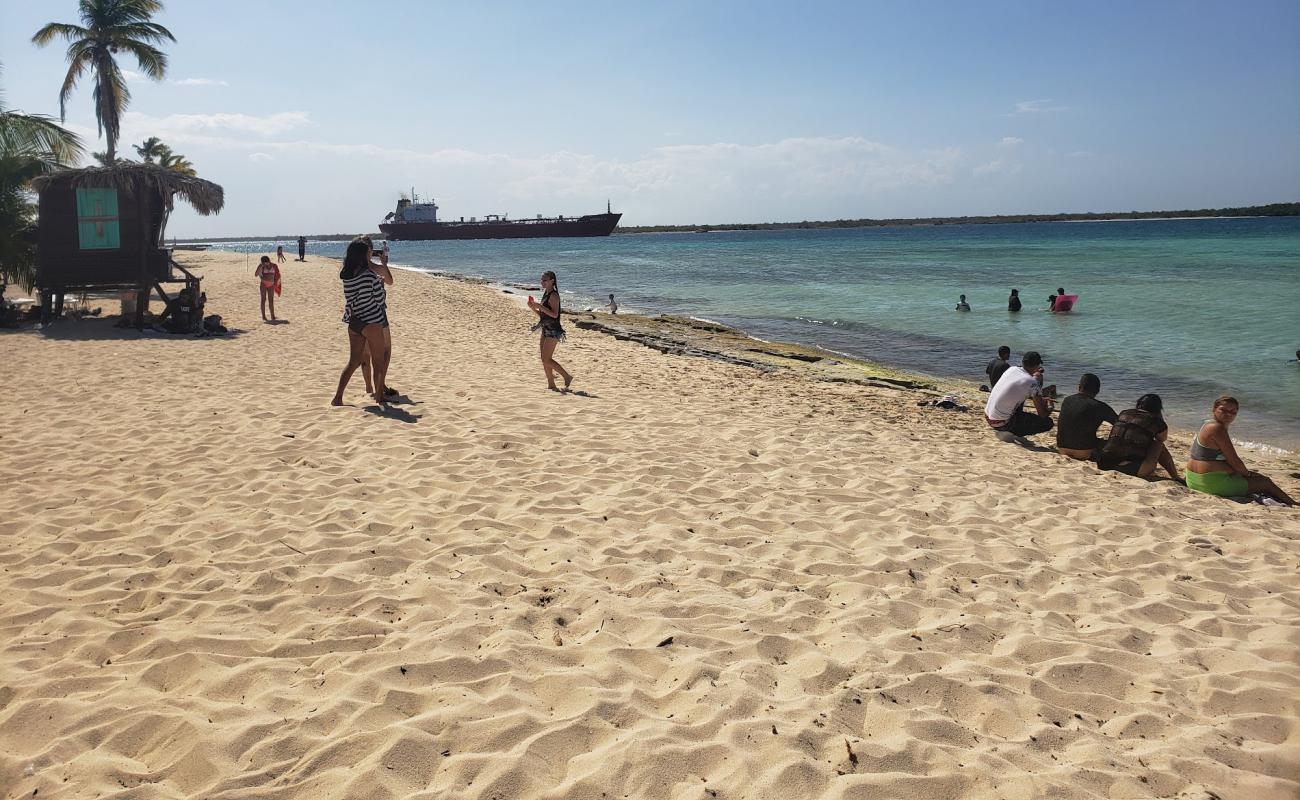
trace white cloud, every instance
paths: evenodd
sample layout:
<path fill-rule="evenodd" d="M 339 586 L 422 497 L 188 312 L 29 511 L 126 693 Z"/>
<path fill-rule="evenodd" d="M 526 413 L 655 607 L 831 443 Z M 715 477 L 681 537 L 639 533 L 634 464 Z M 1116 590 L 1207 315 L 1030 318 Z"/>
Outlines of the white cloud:
<path fill-rule="evenodd" d="M 272 141 L 221 134 L 220 127 L 229 132 L 267 134 L 308 122 L 306 113 L 290 112 L 265 118 L 236 114 L 186 115 L 152 118 L 136 115 L 124 128 L 158 136 L 170 144 L 226 150 L 244 150 L 264 156 L 275 154 L 288 158 L 321 156 L 368 159 L 435 174 L 441 170 L 467 171 L 493 183 L 506 198 L 560 198 L 610 192 L 622 194 L 665 191 L 742 193 L 787 197 L 821 197 L 944 184 L 953 181 L 961 152 L 956 148 L 909 151 L 855 137 L 806 137 L 754 145 L 727 143 L 662 146 L 634 159 L 620 160 L 563 151 L 529 157 L 455 149 L 420 151 L 367 144 L 344 144 L 310 141 Z"/>
<path fill-rule="evenodd" d="M 1028 114 L 1057 112 L 1069 110 L 1068 106 L 1057 105 L 1053 105 L 1054 100 L 1050 99 L 1022 101 L 1016 103 L 1015 114 Z"/>
<path fill-rule="evenodd" d="M 136 71 L 128 69 L 122 69 L 121 71 L 125 80 L 129 82 L 138 82 L 147 80 L 146 76 Z"/>
<path fill-rule="evenodd" d="M 295 111 L 258 116 L 235 113 L 197 114 L 174 114 L 163 117 L 157 117 L 128 111 L 123 118 L 123 129 L 147 131 L 146 135 L 154 135 L 168 141 L 174 139 L 179 141 L 188 134 L 212 131 L 229 131 L 267 136 L 278 134 L 311 124 L 308 113 Z"/>
<path fill-rule="evenodd" d="M 1001 139 L 999 146 L 1008 148 L 1017 146 L 1024 143 L 1024 139 L 1023 138 L 1012 136 L 1006 136 Z"/>
<path fill-rule="evenodd" d="M 254 162 L 265 162 L 274 160 L 274 157 L 269 154 L 260 152 L 249 153 L 248 159 Z"/>
<path fill-rule="evenodd" d="M 224 80 L 204 78 L 187 78 L 178 80 L 170 80 L 169 83 L 178 86 L 229 86 L 228 82 Z"/>
<path fill-rule="evenodd" d="M 1020 173 L 1022 166 L 1020 163 L 1010 162 L 1003 158 L 999 158 L 989 162 L 975 166 L 971 171 L 973 175 L 980 176 L 998 174 L 1015 175 Z"/>

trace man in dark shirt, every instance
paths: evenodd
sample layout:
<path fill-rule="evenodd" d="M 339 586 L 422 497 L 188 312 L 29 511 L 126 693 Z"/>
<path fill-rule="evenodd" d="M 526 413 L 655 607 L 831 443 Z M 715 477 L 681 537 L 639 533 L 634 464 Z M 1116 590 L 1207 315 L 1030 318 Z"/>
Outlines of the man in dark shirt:
<path fill-rule="evenodd" d="M 304 236 L 300 236 L 297 240 L 299 257 L 297 261 L 305 261 L 305 254 L 307 241 Z"/>
<path fill-rule="evenodd" d="M 1057 450 L 1062 454 L 1078 460 L 1096 460 L 1096 452 L 1106 442 L 1096 435 L 1102 422 L 1115 423 L 1118 414 L 1109 405 L 1096 399 L 1101 386 L 1099 378 L 1091 373 L 1084 373 L 1079 381 L 1078 393 L 1066 398 L 1061 406 L 1057 427 Z"/>
<path fill-rule="evenodd" d="M 989 380 L 989 384 L 990 391 L 995 386 L 998 380 L 1009 367 L 1009 360 L 1011 352 L 1009 347 L 1004 345 L 999 347 L 997 353 L 997 357 L 989 362 L 985 370 Z"/>
<path fill-rule="evenodd" d="M 1018 294 L 1018 289 L 1012 288 L 1008 301 L 1008 310 L 1011 312 L 1019 312 L 1022 308 L 1022 304 Z"/>

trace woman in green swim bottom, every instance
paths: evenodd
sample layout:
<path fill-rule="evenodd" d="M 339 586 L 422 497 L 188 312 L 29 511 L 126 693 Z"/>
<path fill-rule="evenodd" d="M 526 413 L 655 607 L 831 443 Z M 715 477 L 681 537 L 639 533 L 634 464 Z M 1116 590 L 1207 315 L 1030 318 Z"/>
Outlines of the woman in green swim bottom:
<path fill-rule="evenodd" d="M 1222 396 L 1213 401 L 1212 418 L 1203 424 L 1194 438 L 1186 468 L 1186 484 L 1192 490 L 1224 497 L 1241 496 L 1253 493 L 1263 493 L 1284 504 L 1294 506 L 1297 502 L 1266 476 L 1249 470 L 1238 455 L 1229 435 L 1228 427 L 1238 414 L 1239 404 L 1234 397 Z"/>

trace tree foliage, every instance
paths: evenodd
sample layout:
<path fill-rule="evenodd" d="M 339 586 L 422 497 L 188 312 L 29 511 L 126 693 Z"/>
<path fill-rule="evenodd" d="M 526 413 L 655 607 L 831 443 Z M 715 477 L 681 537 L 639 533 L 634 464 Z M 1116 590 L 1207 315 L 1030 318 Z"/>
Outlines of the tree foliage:
<path fill-rule="evenodd" d="M 120 52 L 133 55 L 143 74 L 154 80 L 161 80 L 166 74 L 167 57 L 156 45 L 176 40 L 168 29 L 152 21 L 152 16 L 162 10 L 161 0 L 80 0 L 79 9 L 82 25 L 49 22 L 33 36 L 33 43 L 44 46 L 59 38 L 69 41 L 67 56 L 69 66 L 59 95 L 61 119 L 66 121 L 66 105 L 80 78 L 88 72 L 93 73 L 95 113 L 99 131 L 107 140 L 106 155 L 110 162 L 115 159 L 121 119 L 130 98 L 125 76 L 114 57 Z"/>
<path fill-rule="evenodd" d="M 29 290 L 35 280 L 35 248 L 29 234 L 35 219 L 36 208 L 32 200 L 29 184 L 32 179 L 76 162 L 83 154 L 82 144 L 76 135 L 62 128 L 51 117 L 8 109 L 0 91 L 0 272 Z"/>

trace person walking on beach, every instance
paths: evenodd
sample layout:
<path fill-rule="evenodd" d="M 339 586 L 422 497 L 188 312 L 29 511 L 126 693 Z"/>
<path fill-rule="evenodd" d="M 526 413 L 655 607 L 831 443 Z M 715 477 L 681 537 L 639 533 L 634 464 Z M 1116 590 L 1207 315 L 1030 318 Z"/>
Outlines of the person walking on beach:
<path fill-rule="evenodd" d="M 966 296 L 962 293 L 959 297 L 959 303 L 955 306 L 955 311 L 968 312 L 972 310 L 966 300 Z"/>
<path fill-rule="evenodd" d="M 989 362 L 985 371 L 989 381 L 988 387 L 992 390 L 997 385 L 998 381 L 1010 366 L 1009 360 L 1011 353 L 1009 346 L 1003 345 L 998 348 L 996 357 Z"/>
<path fill-rule="evenodd" d="M 568 391 L 573 378 L 553 357 L 554 350 L 559 341 L 566 337 L 560 321 L 562 311 L 555 273 L 547 270 L 541 277 L 543 295 L 540 303 L 529 296 L 528 306 L 538 314 L 541 332 L 540 343 L 540 355 L 549 390 L 560 391 L 555 384 L 555 372 L 560 375 L 564 382 L 564 390 Z"/>
<path fill-rule="evenodd" d="M 298 247 L 298 261 L 305 262 L 305 254 L 307 241 L 304 236 L 300 236 L 297 241 Z"/>
<path fill-rule="evenodd" d="M 366 241 L 357 238 L 348 245 L 340 275 L 343 285 L 348 318 L 349 360 L 341 375 L 332 405 L 343 406 L 343 393 L 353 373 L 362 364 L 364 350 L 368 348 L 371 357 L 374 389 L 373 397 L 382 407 L 388 402 L 386 376 L 390 354 L 386 342 L 385 329 L 389 326 L 386 311 L 386 285 L 393 284 L 393 277 L 381 252 L 381 264 L 371 262 L 372 249 Z"/>
<path fill-rule="evenodd" d="M 267 314 L 268 302 L 270 307 L 270 321 L 277 321 L 274 305 L 275 296 L 281 293 L 281 277 L 278 265 L 272 263 L 269 256 L 263 255 L 254 273 L 260 280 L 261 306 L 261 316 L 264 321 L 268 321 Z"/>
<path fill-rule="evenodd" d="M 1018 289 L 1012 288 L 1008 301 L 1008 312 L 1017 312 L 1021 311 L 1022 305 L 1021 301 L 1018 295 Z"/>
<path fill-rule="evenodd" d="M 1266 476 L 1249 470 L 1237 453 L 1227 429 L 1239 413 L 1239 403 L 1235 398 L 1225 395 L 1215 399 L 1212 408 L 1212 417 L 1203 424 L 1194 437 L 1186 467 L 1187 487 L 1195 491 L 1226 497 L 1241 496 L 1253 493 L 1262 493 L 1285 505 L 1294 506 L 1296 502 Z"/>
<path fill-rule="evenodd" d="M 984 412 L 988 426 L 1000 433 L 1007 433 L 1017 436 L 1031 436 L 1051 430 L 1053 426 L 1049 408 L 1044 398 L 1041 381 L 1043 372 L 1042 358 L 1038 352 L 1030 351 L 1023 354 L 1021 367 L 1013 366 L 1007 369 L 991 392 Z M 1023 409 L 1024 401 L 1032 398 L 1037 414 L 1028 414 Z"/>
<path fill-rule="evenodd" d="M 284 251 L 283 245 L 277 245 L 277 263 L 286 263 L 286 257 Z"/>

